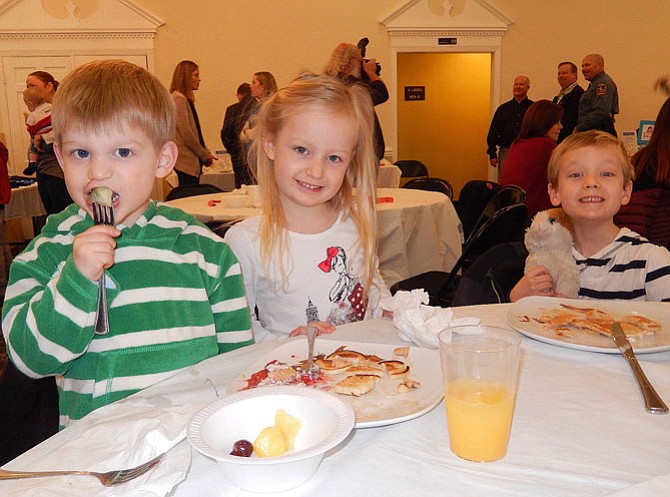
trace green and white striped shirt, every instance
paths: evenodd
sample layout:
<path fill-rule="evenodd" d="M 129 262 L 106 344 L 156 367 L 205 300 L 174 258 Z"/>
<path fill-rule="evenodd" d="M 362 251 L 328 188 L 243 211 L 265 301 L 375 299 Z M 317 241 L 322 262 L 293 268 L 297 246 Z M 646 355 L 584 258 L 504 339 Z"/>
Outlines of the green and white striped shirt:
<path fill-rule="evenodd" d="M 3 311 L 3 331 L 11 359 L 22 372 L 31 377 L 59 376 L 61 427 L 83 417 L 90 412 L 167 378 L 180 369 L 221 353 L 253 343 L 250 320 L 239 263 L 227 244 L 188 214 L 163 204 L 152 204 L 133 226 L 117 226 L 123 234 L 116 239 L 115 264 L 107 271 L 110 333 L 106 335 L 95 335 L 93 329 L 97 300 L 97 284 L 82 275 L 73 262 L 72 247 L 74 237 L 92 226 L 92 219 L 75 204 L 58 214 L 50 216 L 44 229 L 12 263 Z"/>

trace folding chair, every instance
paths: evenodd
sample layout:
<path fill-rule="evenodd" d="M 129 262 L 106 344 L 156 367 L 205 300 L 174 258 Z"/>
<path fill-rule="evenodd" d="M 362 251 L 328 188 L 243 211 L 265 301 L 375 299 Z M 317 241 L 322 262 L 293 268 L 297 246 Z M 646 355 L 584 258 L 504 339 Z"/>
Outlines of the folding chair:
<path fill-rule="evenodd" d="M 472 235 L 464 247 L 462 254 L 453 267 L 450 272 L 438 271 L 431 271 L 414 276 L 396 283 L 391 288 L 392 295 L 400 290 L 408 291 L 418 288 L 422 288 L 429 294 L 430 300 L 429 305 L 447 307 L 451 305 L 460 280 L 459 272 L 466 270 L 473 261 L 488 249 L 500 243 L 518 241 L 522 241 L 527 213 L 527 204 L 517 204 L 511 206 L 503 207 L 490 218 Z"/>
<path fill-rule="evenodd" d="M 170 191 L 166 196 L 165 200 L 168 201 L 186 197 L 215 193 L 220 193 L 224 191 L 216 185 L 206 184 L 191 184 L 187 185 L 179 185 Z"/>
<path fill-rule="evenodd" d="M 425 178 L 413 178 L 403 185 L 403 188 L 423 190 L 441 192 L 453 200 L 453 187 L 448 181 L 440 178 L 430 177 Z"/>

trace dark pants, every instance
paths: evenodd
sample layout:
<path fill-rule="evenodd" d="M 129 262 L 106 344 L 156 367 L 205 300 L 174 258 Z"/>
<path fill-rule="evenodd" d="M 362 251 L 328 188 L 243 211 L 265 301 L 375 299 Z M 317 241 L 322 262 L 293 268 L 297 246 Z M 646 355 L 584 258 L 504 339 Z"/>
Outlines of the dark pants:
<path fill-rule="evenodd" d="M 68 192 L 64 179 L 58 177 L 40 173 L 38 171 L 37 176 L 38 190 L 47 214 L 52 214 L 60 212 L 74 202 Z"/>
<path fill-rule="evenodd" d="M 192 176 L 181 171 L 175 169 L 175 171 L 178 177 L 179 185 L 188 185 L 199 184 L 199 178 L 196 176 Z"/>

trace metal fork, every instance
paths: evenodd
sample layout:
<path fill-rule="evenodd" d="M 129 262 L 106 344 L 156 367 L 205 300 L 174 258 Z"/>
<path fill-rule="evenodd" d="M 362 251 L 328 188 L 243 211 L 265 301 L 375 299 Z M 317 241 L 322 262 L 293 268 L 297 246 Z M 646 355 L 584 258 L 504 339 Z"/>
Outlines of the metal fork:
<path fill-rule="evenodd" d="M 98 335 L 103 335 L 109 333 L 108 310 L 106 292 L 106 278 L 104 269 L 99 282 L 98 293 L 98 303 L 96 313 L 94 329 L 94 333 Z M 114 226 L 114 216 L 113 207 L 99 204 L 93 202 L 92 207 L 94 223 L 97 225 L 107 225 Z"/>
<path fill-rule="evenodd" d="M 158 465 L 165 455 L 165 453 L 135 468 L 105 472 L 83 471 L 48 471 L 30 472 L 16 471 L 0 469 L 0 480 L 32 478 L 71 475 L 86 475 L 96 477 L 105 487 L 109 487 L 121 484 L 138 477 L 146 473 L 153 468 Z"/>

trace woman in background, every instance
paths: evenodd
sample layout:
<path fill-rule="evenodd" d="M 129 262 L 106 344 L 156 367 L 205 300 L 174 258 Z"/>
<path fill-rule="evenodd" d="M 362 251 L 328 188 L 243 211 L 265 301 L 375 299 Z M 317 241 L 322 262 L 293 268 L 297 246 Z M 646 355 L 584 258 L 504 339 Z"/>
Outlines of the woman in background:
<path fill-rule="evenodd" d="M 189 60 L 183 60 L 177 64 L 174 70 L 170 87 L 170 91 L 176 107 L 176 134 L 175 139 L 179 153 L 175 168 L 180 185 L 198 184 L 202 165 L 210 165 L 215 158 L 205 145 L 196 109 L 194 103 L 194 90 L 198 90 L 201 79 L 198 65 Z"/>
<path fill-rule="evenodd" d="M 53 142 L 48 144 L 44 142 L 37 152 L 36 171 L 36 176 L 39 194 L 47 214 L 58 213 L 73 202 L 67 190 L 62 170 L 53 151 Z M 43 71 L 35 71 L 26 76 L 26 88 L 36 87 L 42 90 L 43 96 L 47 102 L 51 103 L 58 86 L 58 82 L 50 73 Z"/>
<path fill-rule="evenodd" d="M 253 99 L 253 104 L 249 106 L 245 109 L 246 117 L 246 123 L 240 134 L 240 141 L 243 145 L 247 145 L 252 141 L 254 132 L 253 129 L 255 125 L 256 118 L 260 105 L 268 99 L 273 94 L 277 91 L 277 84 L 273 75 L 270 72 L 264 71 L 254 73 L 251 83 L 251 95 Z"/>
<path fill-rule="evenodd" d="M 633 190 L 637 191 L 659 187 L 670 187 L 670 98 L 668 98 L 661 108 L 656 119 L 652 134 L 647 145 L 638 151 L 631 159 L 636 175 L 633 185 Z"/>
<path fill-rule="evenodd" d="M 500 180 L 500 185 L 518 185 L 526 191 L 526 201 L 529 216 L 533 216 L 540 211 L 552 208 L 547 189 L 548 182 L 547 173 L 547 166 L 562 126 L 560 122 L 563 116 L 564 111 L 563 107 L 548 100 L 539 100 L 529 107 L 524 116 L 518 137 L 511 146 L 505 160 L 505 165 Z"/>

